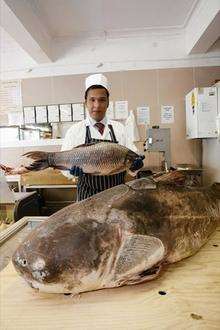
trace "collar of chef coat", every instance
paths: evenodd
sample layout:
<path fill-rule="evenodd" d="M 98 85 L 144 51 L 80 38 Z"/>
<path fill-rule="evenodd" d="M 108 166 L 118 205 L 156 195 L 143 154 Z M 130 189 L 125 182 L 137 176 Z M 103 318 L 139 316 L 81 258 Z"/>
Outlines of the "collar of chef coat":
<path fill-rule="evenodd" d="M 91 126 L 95 127 L 95 124 L 98 122 L 96 121 L 88 115 L 86 119 L 86 126 Z M 107 125 L 107 120 L 106 116 L 99 122 L 105 125 L 106 127 Z"/>
<path fill-rule="evenodd" d="M 104 124 L 105 126 L 104 131 L 102 136 L 98 130 L 96 126 L 95 128 L 95 124 L 98 122 L 93 119 L 87 114 L 87 116 L 85 120 L 85 124 L 90 127 L 90 129 L 92 137 L 97 138 L 103 137 L 101 138 L 104 139 L 110 139 L 110 135 L 108 126 L 109 122 L 108 118 L 105 116 L 100 122 Z"/>

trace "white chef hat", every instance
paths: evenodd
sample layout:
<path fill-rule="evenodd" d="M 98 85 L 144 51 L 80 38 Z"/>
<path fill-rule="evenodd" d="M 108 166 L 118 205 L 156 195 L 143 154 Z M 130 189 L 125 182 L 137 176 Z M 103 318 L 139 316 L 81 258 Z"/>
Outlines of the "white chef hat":
<path fill-rule="evenodd" d="M 94 85 L 100 85 L 107 89 L 109 92 L 110 90 L 110 85 L 106 77 L 102 74 L 95 74 L 88 76 L 85 81 L 85 84 L 86 90 L 90 87 Z"/>

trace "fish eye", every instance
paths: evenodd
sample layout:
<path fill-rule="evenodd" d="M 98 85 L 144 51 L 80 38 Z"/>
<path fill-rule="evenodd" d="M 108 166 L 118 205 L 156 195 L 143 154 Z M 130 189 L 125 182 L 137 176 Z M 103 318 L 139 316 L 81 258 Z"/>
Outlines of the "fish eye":
<path fill-rule="evenodd" d="M 21 265 L 23 266 L 26 266 L 27 265 L 27 261 L 28 260 L 24 259 L 21 261 Z"/>

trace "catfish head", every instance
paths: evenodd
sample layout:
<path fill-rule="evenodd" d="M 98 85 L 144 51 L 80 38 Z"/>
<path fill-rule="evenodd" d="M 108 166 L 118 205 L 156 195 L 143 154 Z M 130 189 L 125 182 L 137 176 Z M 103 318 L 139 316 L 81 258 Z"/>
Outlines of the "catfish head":
<path fill-rule="evenodd" d="M 135 234 L 124 230 L 119 223 L 99 222 L 93 219 L 87 219 L 82 222 L 73 224 L 72 221 L 61 221 L 54 226 L 53 219 L 49 219 L 38 227 L 34 229 L 31 233 L 19 247 L 13 257 L 13 264 L 18 272 L 28 283 L 32 287 L 44 292 L 59 293 L 73 293 L 73 294 L 105 288 L 110 288 L 140 283 L 156 277 L 160 270 L 165 254 L 165 249 L 163 244 L 160 239 L 152 236 Z"/>

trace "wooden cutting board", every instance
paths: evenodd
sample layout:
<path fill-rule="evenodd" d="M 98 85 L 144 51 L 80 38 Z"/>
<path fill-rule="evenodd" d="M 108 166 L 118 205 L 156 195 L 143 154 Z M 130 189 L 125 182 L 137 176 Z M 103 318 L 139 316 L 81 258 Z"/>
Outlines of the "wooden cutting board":
<path fill-rule="evenodd" d="M 1 330 L 22 329 L 32 330 L 57 329 L 84 329 L 112 329 L 136 329 L 220 329 L 220 227 L 205 246 L 195 255 L 178 263 L 168 266 L 158 279 L 141 285 L 89 292 L 76 297 L 67 296 L 59 294 L 41 294 L 28 287 L 16 273 L 11 263 L 0 273 L 1 309 Z M 158 291 L 164 291 L 165 295 L 160 295 Z"/>

